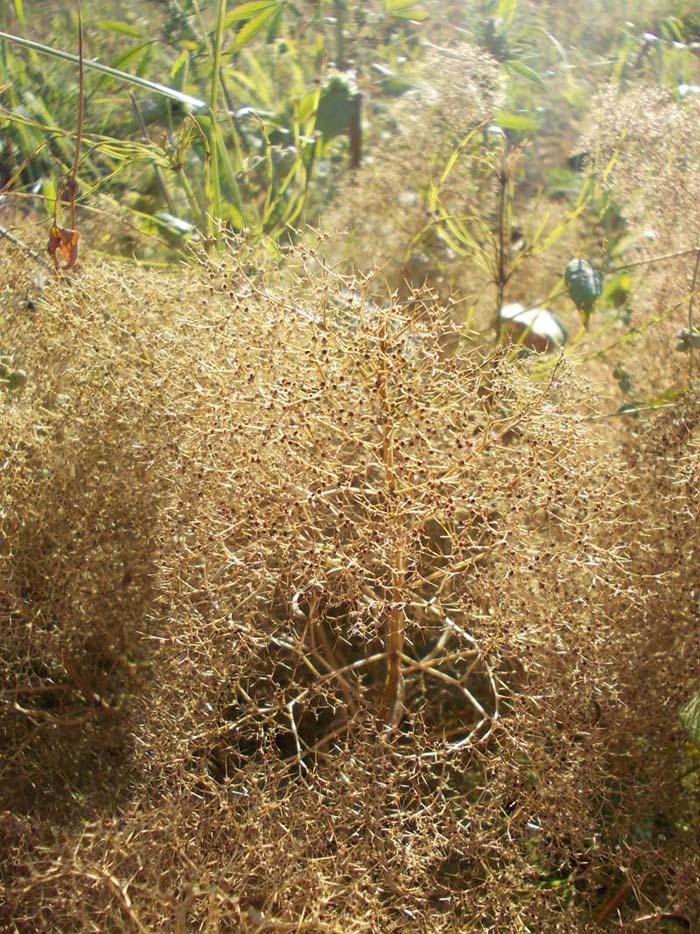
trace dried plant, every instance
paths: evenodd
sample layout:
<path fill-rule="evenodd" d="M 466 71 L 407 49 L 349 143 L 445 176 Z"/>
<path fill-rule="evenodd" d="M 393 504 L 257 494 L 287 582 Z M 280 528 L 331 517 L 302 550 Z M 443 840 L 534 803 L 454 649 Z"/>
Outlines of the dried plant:
<path fill-rule="evenodd" d="M 679 103 L 668 91 L 659 88 L 639 87 L 625 92 L 609 88 L 601 92 L 593 103 L 592 113 L 595 124 L 583 142 L 583 148 L 590 150 L 594 169 L 613 163 L 607 181 L 625 215 L 635 228 L 650 228 L 654 235 L 639 243 L 658 254 L 697 248 L 700 230 L 694 208 L 700 195 L 700 163 L 695 142 L 700 128 L 700 105 L 691 98 Z"/>
<path fill-rule="evenodd" d="M 409 293 L 411 288 L 429 283 L 444 295 L 449 292 L 446 271 L 454 268 L 456 259 L 429 220 L 429 190 L 432 182 L 441 175 L 450 156 L 465 138 L 484 128 L 503 98 L 503 84 L 496 61 L 484 52 L 464 43 L 453 48 L 435 48 L 426 59 L 420 88 L 405 95 L 387 117 L 376 116 L 374 132 L 380 136 L 361 169 L 346 184 L 335 209 L 324 222 L 324 230 L 342 230 L 342 238 L 331 239 L 326 251 L 329 258 L 351 260 L 353 269 L 368 273 L 381 267 L 377 281 Z M 450 178 L 451 205 L 457 214 L 468 210 L 468 205 L 477 199 L 482 217 L 497 213 L 498 194 L 492 173 L 481 179 L 476 171 L 479 162 L 467 154 Z"/>
<path fill-rule="evenodd" d="M 307 931 L 584 929 L 596 912 L 623 910 L 626 918 L 670 906 L 693 917 L 692 798 L 677 799 L 669 750 L 681 750 L 672 699 L 686 697 L 697 668 L 692 589 L 688 550 L 694 535 L 695 416 L 626 449 L 615 432 L 581 413 L 590 390 L 563 359 L 542 382 L 531 365 L 497 353 L 441 350 L 446 318 L 428 292 L 378 308 L 367 299 L 373 282 L 326 273 L 316 278 L 258 265 L 259 254 L 239 243 L 220 265 L 202 257 L 186 277 L 87 260 L 78 272 L 38 287 L 7 243 L 0 257 L 10 309 L 1 347 L 27 380 L 3 391 L 2 590 L 6 637 L 2 648 L 2 828 L 8 843 L 3 866 L 1 923 L 26 931 L 77 929 Z M 669 614 L 681 656 L 667 650 Z"/>
<path fill-rule="evenodd" d="M 691 337 L 695 329 L 695 309 L 698 293 L 698 265 L 700 228 L 695 224 L 693 203 L 700 192 L 700 173 L 692 142 L 700 127 L 698 106 L 692 101 L 679 102 L 663 89 L 639 87 L 624 93 L 608 87 L 593 102 L 594 123 L 581 144 L 589 152 L 588 167 L 623 223 L 623 231 L 610 241 L 602 240 L 603 261 L 612 267 L 610 278 L 622 272 L 629 297 L 620 311 L 613 307 L 598 323 L 597 349 L 588 355 L 610 362 L 628 406 L 671 404 L 694 378 L 695 362 L 692 344 L 687 361 L 678 355 L 680 331 Z M 611 258 L 604 256 L 608 250 L 614 251 Z"/>
<path fill-rule="evenodd" d="M 0 239 L 0 606 L 4 637 L 0 650 L 0 928 L 15 931 L 389 932 L 659 930 L 674 920 L 687 929 L 700 919 L 698 755 L 677 714 L 698 691 L 697 544 L 700 423 L 693 359 L 680 373 L 671 337 L 697 300 L 696 157 L 697 109 L 658 92 L 604 93 L 596 102 L 598 124 L 586 140 L 593 175 L 577 198 L 545 221 L 515 186 L 527 151 L 488 126 L 504 95 L 497 61 L 467 45 L 432 49 L 423 86 L 370 126 L 371 157 L 342 191 L 319 233 L 267 250 L 210 223 L 210 238 L 227 246 L 219 257 L 195 253 L 181 269 L 149 270 L 92 256 L 50 277 L 29 232 Z M 638 310 L 627 327 L 604 292 L 581 342 L 547 359 L 479 343 L 458 322 L 451 294 L 492 315 L 511 289 L 549 288 L 566 266 L 559 255 L 580 236 L 601 240 L 586 205 L 619 206 L 621 224 L 645 226 L 653 209 L 656 244 L 623 257 Z M 611 396 L 626 380 L 659 398 L 627 421 L 614 412 Z M 517 4 L 508 2 L 492 43 L 504 57 L 518 35 Z M 532 211 L 530 244 L 509 255 L 515 202 Z M 223 52 L 225 4 L 218 5 L 215 75 Z M 337 58 L 350 58 L 338 2 Z"/>

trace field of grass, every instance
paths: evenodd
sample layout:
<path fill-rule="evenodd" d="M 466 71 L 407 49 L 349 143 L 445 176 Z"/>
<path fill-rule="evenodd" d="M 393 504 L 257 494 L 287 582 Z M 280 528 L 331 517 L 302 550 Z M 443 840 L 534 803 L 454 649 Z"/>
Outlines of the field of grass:
<path fill-rule="evenodd" d="M 520 0 L 297 0 L 182 0 L 50 2 L 10 0 L 0 11 L 0 930 L 11 932 L 507 932 L 700 931 L 700 401 L 698 379 L 700 263 L 700 16 L 691 0 L 561 3 Z M 563 345 L 531 353 L 531 333 L 514 341 L 501 307 L 551 308 L 568 337 Z"/>

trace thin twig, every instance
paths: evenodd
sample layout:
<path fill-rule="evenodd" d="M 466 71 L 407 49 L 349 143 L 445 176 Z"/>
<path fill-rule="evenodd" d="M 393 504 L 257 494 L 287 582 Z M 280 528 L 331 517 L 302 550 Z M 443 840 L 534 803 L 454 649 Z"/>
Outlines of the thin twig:
<path fill-rule="evenodd" d="M 0 226 L 0 239 L 4 238 L 25 252 L 34 260 L 46 268 L 50 268 L 50 264 L 43 257 L 12 234 L 4 227 Z"/>
<path fill-rule="evenodd" d="M 694 333 L 694 307 L 699 269 L 700 271 L 700 247 L 696 249 L 696 256 L 691 285 L 688 309 L 688 329 L 691 335 Z M 692 390 L 692 386 L 694 371 L 694 348 L 691 340 L 688 346 L 689 357 L 688 368 L 688 388 Z"/>

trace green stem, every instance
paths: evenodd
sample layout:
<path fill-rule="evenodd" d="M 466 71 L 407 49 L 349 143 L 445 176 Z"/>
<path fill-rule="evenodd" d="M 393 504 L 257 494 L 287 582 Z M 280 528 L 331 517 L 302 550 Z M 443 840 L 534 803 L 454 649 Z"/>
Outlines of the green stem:
<path fill-rule="evenodd" d="M 78 110 L 74 158 L 71 176 L 70 221 L 70 229 L 75 228 L 75 203 L 77 195 L 77 177 L 83 133 L 84 115 L 84 45 L 81 0 L 76 0 L 78 19 L 78 46 L 79 68 L 79 85 Z"/>
<path fill-rule="evenodd" d="M 167 187 L 163 173 L 160 167 L 154 163 L 154 172 L 156 183 L 167 206 L 169 211 L 172 215 L 176 215 L 176 209 Z M 133 93 L 128 91 L 131 103 L 143 140 L 148 145 L 152 145 L 147 128 L 136 99 Z"/>
<path fill-rule="evenodd" d="M 336 65 L 338 69 L 343 70 L 346 68 L 346 54 L 344 32 L 346 5 L 345 0 L 334 0 L 335 31 L 336 39 Z"/>
<path fill-rule="evenodd" d="M 171 98 L 196 109 L 207 108 L 206 102 L 187 94 L 160 84 L 110 67 L 94 61 L 84 61 L 84 67 L 107 75 L 118 80 L 133 84 L 155 93 Z M 28 49 L 76 64 L 80 64 L 79 56 L 41 44 L 37 42 L 0 31 L 0 40 L 4 40 Z"/>
<path fill-rule="evenodd" d="M 216 116 L 220 85 L 220 74 L 222 55 L 224 24 L 227 4 L 227 0 L 219 0 L 216 31 L 212 56 L 212 71 L 209 101 L 210 121 L 210 147 L 211 161 L 209 166 L 210 176 L 210 188 L 212 195 L 212 201 L 209 207 L 207 228 L 209 240 L 219 240 L 220 235 L 214 231 L 215 222 L 219 223 L 223 215 L 221 189 L 221 181 L 219 171 L 220 147 L 222 141 Z"/>

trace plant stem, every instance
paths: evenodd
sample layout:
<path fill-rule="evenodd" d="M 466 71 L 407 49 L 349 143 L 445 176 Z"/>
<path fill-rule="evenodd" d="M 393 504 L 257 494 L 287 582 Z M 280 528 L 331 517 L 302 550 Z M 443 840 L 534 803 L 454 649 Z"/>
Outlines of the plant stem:
<path fill-rule="evenodd" d="M 336 39 L 336 65 L 338 69 L 343 70 L 346 68 L 346 56 L 344 32 L 346 5 L 345 0 L 334 0 L 335 31 Z"/>
<path fill-rule="evenodd" d="M 176 209 L 167 187 L 163 173 L 160 167 L 154 163 L 154 172 L 156 183 L 167 206 L 169 211 L 172 215 L 176 215 Z M 151 142 L 146 125 L 133 92 L 129 91 L 128 93 L 135 116 L 144 142 L 150 146 Z"/>
<path fill-rule="evenodd" d="M 497 337 L 500 337 L 501 320 L 500 313 L 504 303 L 505 289 L 509 278 L 508 263 L 510 236 L 510 207 L 509 200 L 510 180 L 508 160 L 508 143 L 505 139 L 502 148 L 501 166 L 499 174 L 499 200 L 498 235 L 496 265 L 496 321 Z"/>
<path fill-rule="evenodd" d="M 639 260 L 619 265 L 607 270 L 607 274 L 613 274 L 617 272 L 629 269 L 652 264 L 670 259 L 678 258 L 689 255 L 697 255 L 700 248 L 694 247 L 692 248 L 673 252 L 657 256 Z"/>
<path fill-rule="evenodd" d="M 70 229 L 75 228 L 75 204 L 77 193 L 77 176 L 83 132 L 84 114 L 84 50 L 81 0 L 76 0 L 78 19 L 78 46 L 79 68 L 79 85 L 78 108 L 75 149 L 73 165 L 71 175 L 70 218 Z"/>
<path fill-rule="evenodd" d="M 691 285 L 688 309 L 688 329 L 691 335 L 694 333 L 694 306 L 695 302 L 698 278 L 698 274 L 700 270 L 700 246 L 696 250 L 696 256 Z M 692 339 L 689 344 L 688 384 L 688 390 L 692 389 L 694 369 L 694 351 Z"/>
<path fill-rule="evenodd" d="M 351 112 L 348 130 L 351 157 L 350 162 L 350 169 L 354 170 L 360 167 L 362 156 L 362 94 L 358 92 L 353 95 L 351 102 Z"/>
<path fill-rule="evenodd" d="M 150 91 L 175 100 L 196 109 L 206 108 L 206 102 L 197 98 L 155 82 L 110 67 L 94 61 L 84 62 L 84 67 L 100 72 L 118 80 L 137 85 Z M 0 31 L 0 40 L 4 40 L 40 53 L 49 55 L 79 65 L 79 57 L 73 54 L 44 45 L 37 42 Z"/>
<path fill-rule="evenodd" d="M 385 646 L 387 669 L 383 699 L 383 719 L 388 728 L 396 728 L 403 717 L 404 680 L 401 665 L 405 636 L 402 600 L 405 571 L 405 549 L 402 541 L 397 541 L 391 566 L 390 603 L 387 617 Z M 378 390 L 383 420 L 382 457 L 389 508 L 394 511 L 396 492 L 395 453 L 389 389 L 389 351 L 386 319 L 382 319 L 379 331 L 380 372 Z"/>
<path fill-rule="evenodd" d="M 212 59 L 212 71 L 209 100 L 210 122 L 210 151 L 211 161 L 209 166 L 210 178 L 210 189 L 212 196 L 208 214 L 207 232 L 210 241 L 214 239 L 214 220 L 222 217 L 221 192 L 221 181 L 219 175 L 219 151 L 220 135 L 216 116 L 219 91 L 224 25 L 227 4 L 226 0 L 219 0 L 216 31 Z"/>

